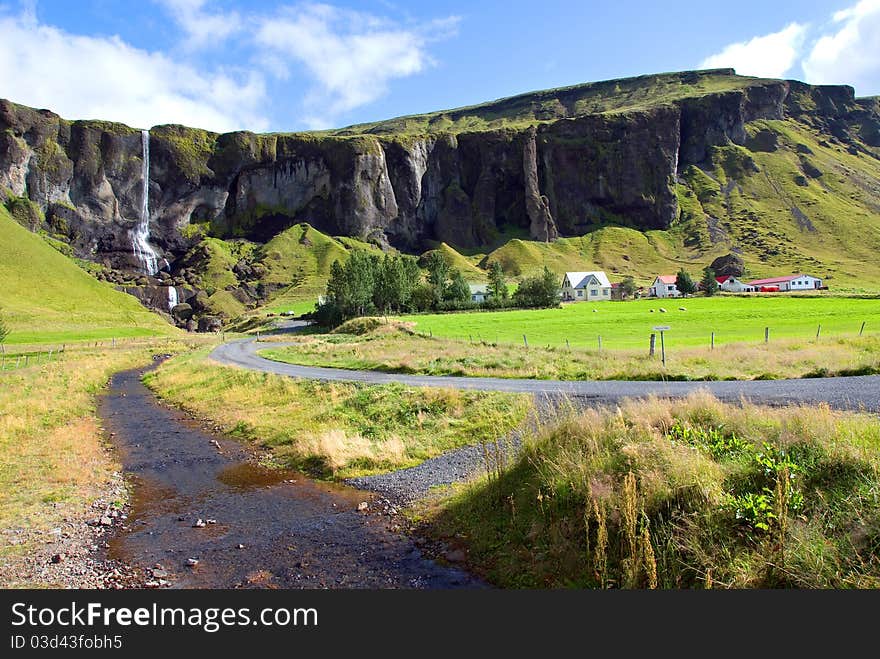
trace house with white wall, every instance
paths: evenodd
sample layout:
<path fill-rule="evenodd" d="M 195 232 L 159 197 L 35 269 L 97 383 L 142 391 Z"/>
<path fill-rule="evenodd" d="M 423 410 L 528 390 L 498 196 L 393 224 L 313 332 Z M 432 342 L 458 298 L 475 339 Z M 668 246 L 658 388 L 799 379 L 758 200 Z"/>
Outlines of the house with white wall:
<path fill-rule="evenodd" d="M 795 291 L 814 290 L 822 288 L 822 279 L 806 274 L 797 274 L 788 276 L 755 280 L 747 283 L 758 291 L 762 288 L 778 288 L 779 292 Z"/>
<path fill-rule="evenodd" d="M 677 279 L 677 275 L 658 275 L 649 289 L 649 294 L 651 297 L 664 298 L 676 298 L 681 297 L 681 292 L 678 291 L 676 283 Z"/>
<path fill-rule="evenodd" d="M 563 279 L 561 296 L 563 301 L 611 301 L 612 286 L 605 272 L 601 271 L 592 271 L 590 272 L 566 272 Z"/>
<path fill-rule="evenodd" d="M 477 303 L 482 303 L 491 297 L 491 293 L 489 290 L 488 285 L 484 284 L 470 284 L 469 287 L 470 291 L 471 301 Z"/>

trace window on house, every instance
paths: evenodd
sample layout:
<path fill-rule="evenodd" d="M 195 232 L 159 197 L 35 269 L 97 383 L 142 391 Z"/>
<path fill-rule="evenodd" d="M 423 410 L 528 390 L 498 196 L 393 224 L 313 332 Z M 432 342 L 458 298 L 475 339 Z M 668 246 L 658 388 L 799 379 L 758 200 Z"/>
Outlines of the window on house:
<path fill-rule="evenodd" d="M 577 296 L 579 297 L 583 297 L 583 292 L 582 290 L 578 290 L 577 292 Z"/>
<path fill-rule="evenodd" d="M 591 289 L 590 292 L 590 296 L 596 296 L 598 295 L 598 291 L 595 289 Z"/>
<path fill-rule="evenodd" d="M 603 296 L 609 296 L 610 292 L 608 289 L 603 289 Z"/>

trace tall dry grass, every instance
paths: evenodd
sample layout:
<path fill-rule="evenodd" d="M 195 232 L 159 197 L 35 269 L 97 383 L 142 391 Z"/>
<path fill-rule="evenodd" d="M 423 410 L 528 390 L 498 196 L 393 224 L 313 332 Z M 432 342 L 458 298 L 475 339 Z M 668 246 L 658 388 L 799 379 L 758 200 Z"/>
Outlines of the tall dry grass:
<path fill-rule="evenodd" d="M 229 433 L 268 448 L 280 463 L 324 477 L 346 477 L 416 465 L 424 460 L 465 444 L 492 440 L 518 426 L 531 404 L 530 397 L 498 393 L 461 391 L 449 389 L 403 387 L 399 385 L 367 386 L 348 383 L 317 383 L 218 365 L 201 353 L 172 359 L 147 378 L 146 383 L 167 401 L 211 421 Z"/>
<path fill-rule="evenodd" d="M 875 416 L 836 412 L 825 406 L 774 409 L 723 404 L 705 392 L 674 402 L 653 398 L 603 410 L 563 408 L 526 439 L 521 456 L 500 477 L 471 484 L 430 513 L 432 531 L 440 536 L 462 534 L 469 539 L 472 559 L 494 582 L 509 586 L 714 588 L 791 587 L 819 588 L 880 587 L 880 422 Z"/>

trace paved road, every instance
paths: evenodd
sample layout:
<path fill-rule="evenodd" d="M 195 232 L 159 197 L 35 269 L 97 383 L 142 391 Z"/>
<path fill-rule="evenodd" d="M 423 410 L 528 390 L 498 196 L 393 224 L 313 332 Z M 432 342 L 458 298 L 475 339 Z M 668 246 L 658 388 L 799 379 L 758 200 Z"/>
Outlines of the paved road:
<path fill-rule="evenodd" d="M 880 376 L 760 381 L 675 382 L 607 381 L 566 381 L 410 375 L 291 365 L 265 359 L 255 353 L 260 350 L 276 347 L 283 344 L 258 344 L 252 338 L 222 344 L 212 352 L 212 358 L 222 363 L 291 377 L 324 381 L 349 381 L 376 384 L 399 383 L 406 385 L 539 394 L 550 396 L 563 395 L 596 403 L 613 403 L 623 398 L 642 397 L 652 394 L 667 397 L 681 397 L 697 390 L 708 390 L 721 400 L 735 402 L 744 399 L 772 405 L 827 403 L 836 409 L 880 411 Z M 285 329 L 289 331 L 297 329 L 295 324 Z"/>

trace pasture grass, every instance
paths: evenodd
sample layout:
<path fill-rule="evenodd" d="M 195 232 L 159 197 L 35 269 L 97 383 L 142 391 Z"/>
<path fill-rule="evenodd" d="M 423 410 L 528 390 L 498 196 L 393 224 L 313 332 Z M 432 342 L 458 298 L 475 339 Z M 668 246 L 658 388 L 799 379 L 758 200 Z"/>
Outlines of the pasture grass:
<path fill-rule="evenodd" d="M 526 435 L 521 453 L 510 464 L 501 464 L 442 499 L 422 506 L 417 516 L 427 533 L 466 550 L 469 566 L 498 586 L 536 588 L 878 588 L 880 581 L 880 422 L 875 416 L 835 412 L 824 406 L 776 408 L 726 405 L 704 392 L 675 402 L 658 399 L 625 402 L 613 409 L 577 409 L 566 405 Z"/>
<path fill-rule="evenodd" d="M 565 380 L 742 380 L 880 374 L 880 335 L 812 340 L 780 339 L 771 345 L 742 343 L 722 345 L 714 349 L 693 347 L 668 350 L 665 368 L 661 363 L 659 341 L 655 358 L 649 357 L 648 351 L 544 347 L 525 348 L 518 346 L 423 336 L 395 323 L 377 325 L 360 334 L 320 334 L 267 337 L 266 346 L 259 354 L 275 361 L 302 365 L 411 374 Z M 293 344 L 273 348 L 275 341 Z"/>
<path fill-rule="evenodd" d="M 472 312 L 401 316 L 400 321 L 414 322 L 416 331 L 433 336 L 523 346 L 525 334 L 530 347 L 564 347 L 567 339 L 571 346 L 591 349 L 598 347 L 598 336 L 602 337 L 603 347 L 618 349 L 634 348 L 647 350 L 652 327 L 668 325 L 672 328 L 664 334 L 669 349 L 709 345 L 712 331 L 716 333 L 716 345 L 764 341 L 764 328 L 769 326 L 771 345 L 778 338 L 807 340 L 815 337 L 820 324 L 823 337 L 856 336 L 865 321 L 865 335 L 880 334 L 880 298 L 841 297 L 812 294 L 768 295 L 701 297 L 662 300 L 645 299 L 622 302 L 588 303 L 571 303 L 555 309 Z"/>

